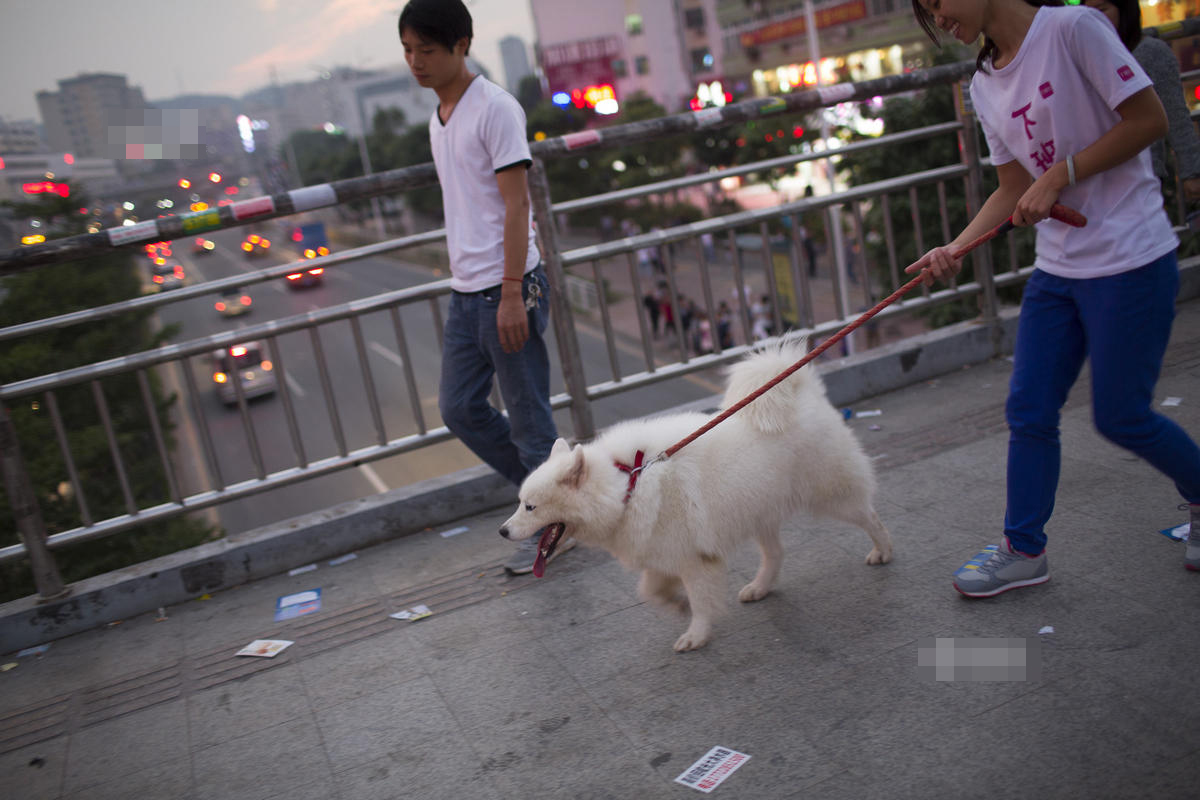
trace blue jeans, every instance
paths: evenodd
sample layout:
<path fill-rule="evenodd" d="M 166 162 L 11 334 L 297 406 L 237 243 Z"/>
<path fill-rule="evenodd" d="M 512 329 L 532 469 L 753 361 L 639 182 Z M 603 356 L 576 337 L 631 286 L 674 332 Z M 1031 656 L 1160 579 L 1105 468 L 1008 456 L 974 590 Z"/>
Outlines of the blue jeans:
<path fill-rule="evenodd" d="M 1100 435 L 1136 454 L 1170 478 L 1184 499 L 1192 503 L 1200 502 L 1200 449 L 1180 425 L 1152 410 L 1153 394 L 1170 334 L 1179 279 L 1174 251 L 1141 268 L 1104 278 L 1066 279 L 1036 270 L 1025 287 L 1006 414 L 1010 430 L 1005 531 L 1013 548 L 1032 556 L 1043 552 L 1046 542 L 1044 526 L 1052 514 L 1060 467 L 1059 413 L 1086 359 L 1091 363 L 1093 420 Z"/>
<path fill-rule="evenodd" d="M 542 266 L 526 274 L 521 291 L 526 298 L 531 284 L 537 282 L 542 295 L 534 309 L 528 311 L 529 339 L 518 353 L 507 354 L 501 348 L 496 323 L 500 286 L 470 294 L 452 293 L 445 331 L 438 407 L 445 424 L 473 453 L 507 479 L 519 485 L 529 473 L 547 458 L 557 436 L 549 399 L 549 359 L 544 336 L 549 317 L 549 285 Z M 489 401 L 493 379 L 497 380 L 508 415 L 501 414 Z"/>

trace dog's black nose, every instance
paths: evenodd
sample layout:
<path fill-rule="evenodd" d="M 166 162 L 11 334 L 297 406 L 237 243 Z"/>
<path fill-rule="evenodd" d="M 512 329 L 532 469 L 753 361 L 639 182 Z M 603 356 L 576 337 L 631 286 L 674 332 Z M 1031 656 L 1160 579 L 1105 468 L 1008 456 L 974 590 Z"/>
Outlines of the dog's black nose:
<path fill-rule="evenodd" d="M 499 534 L 504 538 L 509 539 L 509 533 L 506 527 L 501 527 L 499 530 Z"/>

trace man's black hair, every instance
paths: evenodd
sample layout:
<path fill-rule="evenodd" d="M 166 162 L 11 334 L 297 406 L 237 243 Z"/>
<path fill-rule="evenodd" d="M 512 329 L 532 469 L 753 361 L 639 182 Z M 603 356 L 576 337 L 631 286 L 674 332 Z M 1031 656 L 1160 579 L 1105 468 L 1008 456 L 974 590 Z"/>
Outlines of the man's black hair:
<path fill-rule="evenodd" d="M 451 51 L 460 39 L 473 39 L 473 29 L 471 15 L 462 0 L 409 0 L 399 15 L 398 30 L 401 35 L 407 27 L 422 39 L 440 44 Z"/>

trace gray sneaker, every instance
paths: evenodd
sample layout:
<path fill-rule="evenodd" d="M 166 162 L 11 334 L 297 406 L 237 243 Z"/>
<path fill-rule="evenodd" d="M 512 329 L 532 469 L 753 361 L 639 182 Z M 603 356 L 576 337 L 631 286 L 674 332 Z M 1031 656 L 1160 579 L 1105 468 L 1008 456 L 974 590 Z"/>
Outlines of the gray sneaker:
<path fill-rule="evenodd" d="M 990 545 L 967 562 L 954 573 L 954 587 L 962 594 L 969 597 L 991 597 L 1011 589 L 1040 584 L 1049 580 L 1048 565 L 1045 553 L 1032 557 L 1013 550 L 1005 536 L 1000 545 Z"/>
<path fill-rule="evenodd" d="M 1191 518 L 1185 556 L 1185 566 L 1188 570 L 1200 572 L 1200 504 L 1192 504 L 1190 508 Z"/>
<path fill-rule="evenodd" d="M 516 549 L 511 558 L 505 563 L 504 568 L 509 575 L 521 575 L 533 572 L 538 554 L 540 539 L 540 535 L 535 535 L 516 543 Z M 573 538 L 565 538 L 553 549 L 545 559 L 545 563 L 548 563 L 563 553 L 571 549 L 577 544 Z"/>

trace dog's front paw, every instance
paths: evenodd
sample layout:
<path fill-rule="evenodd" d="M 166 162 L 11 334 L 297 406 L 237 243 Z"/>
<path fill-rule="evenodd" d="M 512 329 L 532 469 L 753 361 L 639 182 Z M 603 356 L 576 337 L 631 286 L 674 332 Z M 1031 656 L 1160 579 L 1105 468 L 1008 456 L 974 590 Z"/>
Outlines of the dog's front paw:
<path fill-rule="evenodd" d="M 880 565 L 888 563 L 892 560 L 892 553 L 890 547 L 885 551 L 881 551 L 878 547 L 873 547 L 866 557 L 866 563 L 870 565 Z"/>
<path fill-rule="evenodd" d="M 745 603 L 761 600 L 769 594 L 770 589 L 759 585 L 755 582 L 751 582 L 742 588 L 738 595 L 739 601 Z"/>
<path fill-rule="evenodd" d="M 684 652 L 701 648 L 710 640 L 709 631 L 696 631 L 690 628 L 684 634 L 679 637 L 675 643 L 674 648 L 675 652 Z"/>

